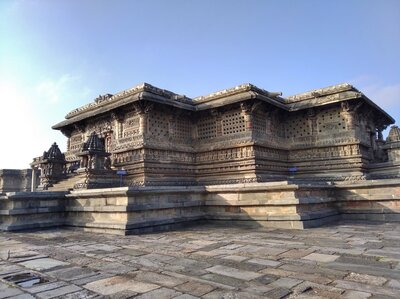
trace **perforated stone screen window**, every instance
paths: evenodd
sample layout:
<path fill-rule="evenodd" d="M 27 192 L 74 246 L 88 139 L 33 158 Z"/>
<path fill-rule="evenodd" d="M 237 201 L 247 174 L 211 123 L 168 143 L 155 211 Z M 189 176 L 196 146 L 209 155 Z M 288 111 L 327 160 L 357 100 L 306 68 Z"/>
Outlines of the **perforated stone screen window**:
<path fill-rule="evenodd" d="M 256 132 L 264 134 L 266 133 L 266 127 L 267 119 L 266 121 L 266 116 L 267 115 L 258 113 L 253 116 L 253 128 Z"/>
<path fill-rule="evenodd" d="M 299 114 L 300 115 L 295 115 L 290 117 L 287 121 L 286 126 L 286 138 L 295 138 L 304 137 L 312 135 L 312 132 L 310 126 L 309 121 L 305 115 Z"/>
<path fill-rule="evenodd" d="M 68 150 L 71 151 L 75 152 L 79 151 L 82 145 L 83 141 L 83 137 L 81 133 L 75 133 L 70 137 L 69 148 Z"/>
<path fill-rule="evenodd" d="M 245 127 L 245 121 L 244 117 L 239 110 L 236 112 L 231 112 L 223 114 L 222 125 L 223 130 L 222 134 L 225 135 L 233 134 L 243 132 L 246 130 Z"/>
<path fill-rule="evenodd" d="M 204 117 L 199 120 L 197 124 L 197 128 L 198 138 L 201 139 L 206 139 L 215 138 L 216 136 L 216 120 L 212 117 Z"/>
<path fill-rule="evenodd" d="M 333 132 L 339 132 L 347 130 L 346 119 L 342 116 L 340 108 L 332 108 L 318 112 L 317 117 L 315 125 L 312 120 L 301 114 L 292 116 L 286 121 L 286 138 L 297 138 L 311 136 L 313 133 L 312 126 L 316 126 L 314 129 L 315 134 L 330 134 Z"/>
<path fill-rule="evenodd" d="M 320 133 L 330 133 L 333 131 L 343 131 L 347 129 L 346 120 L 342 114 L 341 115 L 341 110 L 337 108 L 330 108 L 332 109 L 322 111 L 317 115 L 318 131 Z"/>
<path fill-rule="evenodd" d="M 148 129 L 151 136 L 158 138 L 167 137 L 169 133 L 168 132 L 169 128 L 168 115 L 160 111 L 153 111 L 151 115 L 151 117 L 149 117 L 149 125 Z"/>
<path fill-rule="evenodd" d="M 174 137 L 180 139 L 186 139 L 191 137 L 191 132 L 192 128 L 190 120 L 186 118 L 178 118 L 175 123 Z"/>

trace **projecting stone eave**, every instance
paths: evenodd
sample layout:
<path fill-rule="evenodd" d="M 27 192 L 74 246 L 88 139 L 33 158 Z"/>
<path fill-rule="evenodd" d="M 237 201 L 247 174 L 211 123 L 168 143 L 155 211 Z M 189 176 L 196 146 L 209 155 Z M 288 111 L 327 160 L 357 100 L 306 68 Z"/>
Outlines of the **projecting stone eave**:
<path fill-rule="evenodd" d="M 65 120 L 53 126 L 52 128 L 58 130 L 68 126 L 82 121 L 91 117 L 104 114 L 113 110 L 141 100 L 145 100 L 161 104 L 172 106 L 181 109 L 192 111 L 196 111 L 210 109 L 247 100 L 256 98 L 285 110 L 289 110 L 284 103 L 284 99 L 278 96 L 282 93 L 272 93 L 257 87 L 251 84 L 242 84 L 230 89 L 226 89 L 206 96 L 196 98 L 192 100 L 186 96 L 177 94 L 167 90 L 155 87 L 147 83 L 143 83 L 132 88 L 103 99 L 100 101 L 94 101 L 76 109 L 67 114 Z"/>
<path fill-rule="evenodd" d="M 296 111 L 315 107 L 328 105 L 340 102 L 361 99 L 378 113 L 381 118 L 381 122 L 387 125 L 395 123 L 394 117 L 392 117 L 364 94 L 353 86 L 347 83 L 346 83 L 336 85 L 314 90 L 291 96 L 285 98 L 285 102 L 290 111 Z"/>
<path fill-rule="evenodd" d="M 369 99 L 366 95 L 362 94 L 362 98 L 363 98 L 365 102 L 375 109 L 381 114 L 385 121 L 384 121 L 386 125 L 390 125 L 395 123 L 395 119 L 391 116 L 384 110 L 377 105 L 376 103 Z"/>
<path fill-rule="evenodd" d="M 98 101 L 99 97 L 92 102 L 83 106 L 73 110 L 67 114 L 65 118 L 68 119 L 88 111 L 93 111 L 101 107 L 110 105 L 111 104 L 119 102 L 124 99 L 131 96 L 142 93 L 148 93 L 157 96 L 165 101 L 169 102 L 172 104 L 182 103 L 183 104 L 192 105 L 192 99 L 182 95 L 177 94 L 165 89 L 161 89 L 150 84 L 146 83 L 142 83 L 131 88 L 118 93 L 114 95 L 109 94 L 107 98 Z"/>
<path fill-rule="evenodd" d="M 167 105 L 186 110 L 193 111 L 195 110 L 191 99 L 185 96 L 176 94 L 167 90 L 155 87 L 147 83 L 143 83 L 132 88 L 111 96 L 110 97 L 99 102 L 95 101 L 74 110 L 67 114 L 65 120 L 51 127 L 58 130 L 59 130 L 65 127 L 82 121 L 89 118 L 107 113 L 116 109 L 141 100 L 154 102 Z"/>
<path fill-rule="evenodd" d="M 289 110 L 285 104 L 285 99 L 280 98 L 281 92 L 269 92 L 263 89 L 259 88 L 252 84 L 247 83 L 236 86 L 232 88 L 226 89 L 204 96 L 197 97 L 193 99 L 194 104 L 197 111 L 202 110 L 210 109 L 227 105 L 251 99 L 258 99 L 280 108 L 285 110 Z"/>

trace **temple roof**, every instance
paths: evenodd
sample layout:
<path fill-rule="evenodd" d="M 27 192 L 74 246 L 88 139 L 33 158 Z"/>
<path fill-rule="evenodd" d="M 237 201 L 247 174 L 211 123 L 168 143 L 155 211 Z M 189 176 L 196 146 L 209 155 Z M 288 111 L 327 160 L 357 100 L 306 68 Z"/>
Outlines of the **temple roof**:
<path fill-rule="evenodd" d="M 322 88 L 313 90 L 291 96 L 286 97 L 286 103 L 290 111 L 294 111 L 319 106 L 330 104 L 337 102 L 356 99 L 361 99 L 374 108 L 380 112 L 383 116 L 387 118 L 388 122 L 392 123 L 396 122 L 392 117 L 376 104 L 365 95 L 353 86 L 347 83 L 340 84 Z"/>
<path fill-rule="evenodd" d="M 64 156 L 60 150 L 57 144 L 54 142 L 49 149 L 49 150 L 44 152 L 43 155 L 43 159 L 53 160 L 57 160 L 64 161 Z"/>
<path fill-rule="evenodd" d="M 100 152 L 104 152 L 105 150 L 104 144 L 101 141 L 96 133 L 97 132 L 92 132 L 89 137 L 88 139 L 83 145 L 82 151 Z"/>
<path fill-rule="evenodd" d="M 66 115 L 65 120 L 53 126 L 53 129 L 60 129 L 64 127 L 94 116 L 106 113 L 120 107 L 125 106 L 131 103 L 144 100 L 167 105 L 186 110 L 193 111 L 200 111 L 219 107 L 234 103 L 256 98 L 286 111 L 295 111 L 350 100 L 361 99 L 381 113 L 388 123 L 394 123 L 394 119 L 382 109 L 362 93 L 351 85 L 346 83 L 336 85 L 286 97 L 281 97 L 281 92 L 270 92 L 248 83 L 239 85 L 232 88 L 219 91 L 204 96 L 196 97 L 192 99 L 184 95 L 177 94 L 167 90 L 158 88 L 147 83 L 143 83 L 113 95 L 109 94 L 97 97 L 93 102 L 73 110 Z"/>

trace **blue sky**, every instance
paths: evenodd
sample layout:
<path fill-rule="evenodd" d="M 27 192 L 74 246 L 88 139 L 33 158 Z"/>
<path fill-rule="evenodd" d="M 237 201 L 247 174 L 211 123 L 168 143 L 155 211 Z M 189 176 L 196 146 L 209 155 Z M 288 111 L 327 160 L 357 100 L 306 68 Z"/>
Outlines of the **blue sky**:
<path fill-rule="evenodd" d="M 53 131 L 50 127 L 63 119 L 70 110 L 90 102 L 99 94 L 118 92 L 143 82 L 193 97 L 249 82 L 270 91 L 282 91 L 284 96 L 345 82 L 353 84 L 393 116 L 396 120 L 400 120 L 400 1 L 396 0 L 297 1 L 237 0 L 224 1 L 210 0 L 109 1 L 47 0 L 0 0 L 0 77 L 2 144 L 0 151 L 0 168 L 26 168 L 33 157 L 41 155 L 55 140 L 65 151 L 66 139 L 59 131 Z"/>

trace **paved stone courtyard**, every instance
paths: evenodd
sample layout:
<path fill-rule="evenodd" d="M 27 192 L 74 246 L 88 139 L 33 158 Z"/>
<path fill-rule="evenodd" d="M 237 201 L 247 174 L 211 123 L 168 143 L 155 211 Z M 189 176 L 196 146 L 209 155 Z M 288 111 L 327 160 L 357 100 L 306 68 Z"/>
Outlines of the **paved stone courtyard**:
<path fill-rule="evenodd" d="M 0 298 L 168 298 L 383 298 L 400 298 L 400 224 L 369 224 L 341 223 L 341 224 L 306 230 L 291 230 L 260 228 L 256 229 L 203 225 L 175 231 L 129 236 L 122 236 L 99 234 L 60 229 L 25 233 L 0 233 Z"/>

